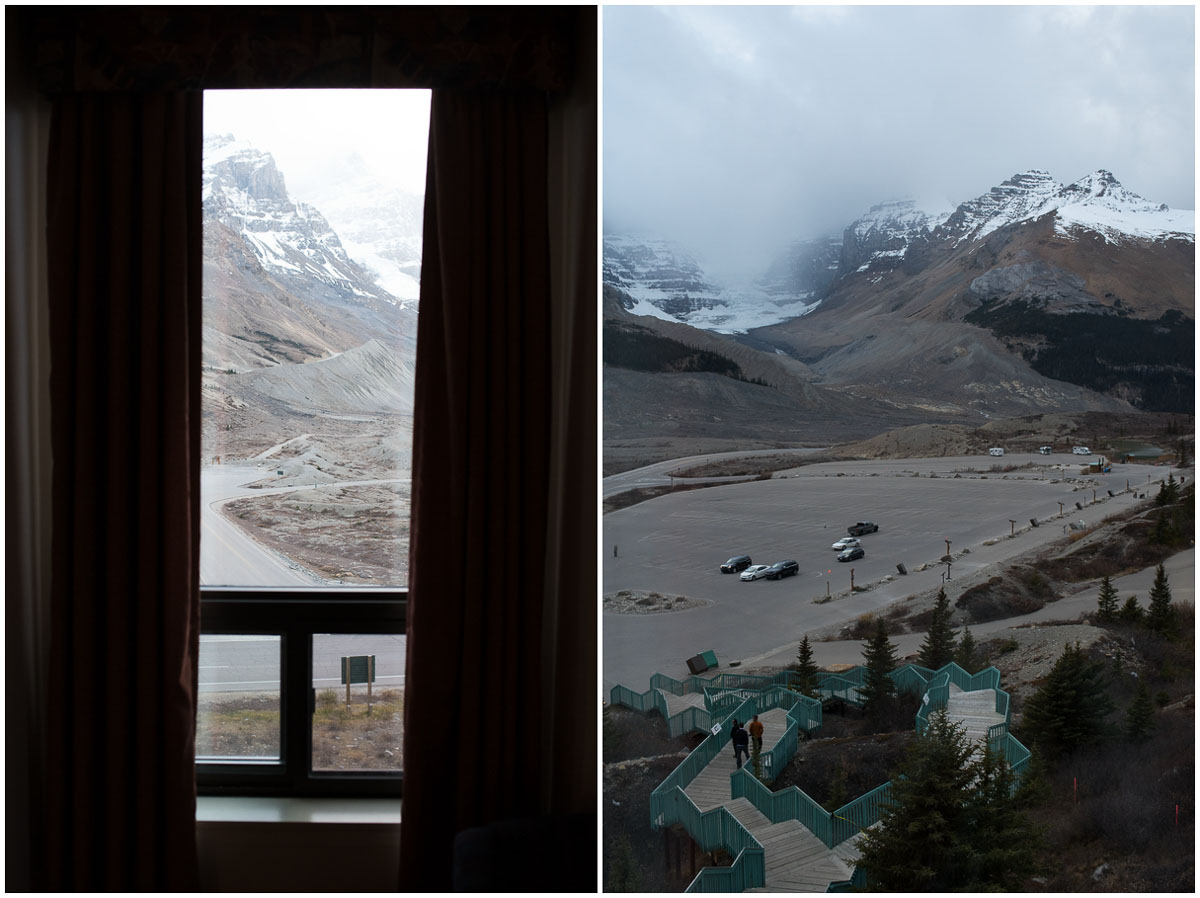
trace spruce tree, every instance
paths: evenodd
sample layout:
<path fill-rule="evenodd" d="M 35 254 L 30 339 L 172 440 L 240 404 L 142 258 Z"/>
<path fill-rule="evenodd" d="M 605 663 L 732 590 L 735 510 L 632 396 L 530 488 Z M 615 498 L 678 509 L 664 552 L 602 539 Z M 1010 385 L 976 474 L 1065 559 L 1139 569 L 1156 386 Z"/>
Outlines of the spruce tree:
<path fill-rule="evenodd" d="M 1105 719 L 1114 708 L 1107 694 L 1103 666 L 1090 661 L 1077 644 L 1066 646 L 1043 684 L 1028 701 L 1023 716 L 1022 727 L 1030 733 L 1035 744 L 1051 758 L 1057 758 L 1103 738 L 1107 731 Z"/>
<path fill-rule="evenodd" d="M 1153 705 L 1144 682 L 1139 682 L 1138 690 L 1133 703 L 1127 711 L 1125 727 L 1125 735 L 1129 741 L 1137 743 L 1145 742 L 1150 736 L 1155 726 Z"/>
<path fill-rule="evenodd" d="M 859 691 L 865 712 L 869 716 L 877 718 L 887 710 L 895 696 L 895 684 L 888 675 L 896 666 L 895 648 L 888 638 L 885 624 L 882 618 L 876 618 L 876 631 L 864 644 L 864 659 L 866 670 L 865 682 Z"/>
<path fill-rule="evenodd" d="M 925 732 L 911 744 L 891 785 L 891 794 L 881 813 L 880 825 L 865 831 L 859 844 L 860 862 L 873 891 L 931 892 L 952 890 L 954 870 L 962 868 L 968 854 L 962 840 L 970 817 L 966 802 L 970 793 L 973 774 L 968 763 L 972 750 L 962 729 L 947 718 L 944 709 L 931 714 Z"/>
<path fill-rule="evenodd" d="M 960 636 L 955 653 L 954 661 L 969 674 L 974 674 L 980 662 L 976 655 L 976 644 L 968 626 L 964 625 L 963 630 Z"/>
<path fill-rule="evenodd" d="M 1036 870 L 1036 857 L 1043 832 L 1028 819 L 1021 807 L 1025 795 L 1018 790 L 1015 776 L 1001 753 L 994 752 L 985 745 L 983 752 L 974 765 L 977 775 L 973 791 L 966 801 L 972 812 L 969 840 L 970 851 L 962 874 L 965 881 L 959 885 L 958 889 L 975 891 L 1020 890 L 1021 882 Z"/>
<path fill-rule="evenodd" d="M 1113 587 L 1110 575 L 1105 575 L 1102 580 L 1098 600 L 1098 619 L 1102 622 L 1111 622 L 1115 620 L 1118 612 L 1117 599 L 1117 590 Z"/>
<path fill-rule="evenodd" d="M 937 671 L 954 659 L 954 639 L 950 624 L 951 611 L 944 587 L 939 590 L 928 631 L 919 651 L 918 662 L 921 666 Z"/>
<path fill-rule="evenodd" d="M 1179 499 L 1179 486 L 1172 473 L 1169 472 L 1167 480 L 1161 486 L 1155 498 L 1156 505 L 1161 506 L 1176 503 Z"/>
<path fill-rule="evenodd" d="M 813 660 L 813 651 L 806 633 L 799 646 L 793 681 L 795 688 L 803 694 L 812 697 L 817 697 L 817 690 L 819 675 L 819 669 Z"/>
<path fill-rule="evenodd" d="M 1136 595 L 1131 595 L 1122 606 L 1118 616 L 1121 623 L 1132 625 L 1139 625 L 1143 619 L 1143 613 L 1137 601 Z"/>
<path fill-rule="evenodd" d="M 1149 606 L 1146 618 L 1147 625 L 1153 630 L 1169 636 L 1175 628 L 1175 616 L 1170 587 L 1162 562 L 1157 567 L 1155 580 L 1149 594 Z"/>
<path fill-rule="evenodd" d="M 866 830 L 860 842 L 861 866 L 873 891 L 974 891 L 1016 888 L 1031 873 L 1040 835 L 1020 810 L 1011 771 L 1000 755 L 985 750 L 977 757 L 961 726 L 948 719 L 944 710 L 931 714 L 926 732 L 910 746 L 891 785 L 890 796 L 882 811 L 880 825 Z"/>

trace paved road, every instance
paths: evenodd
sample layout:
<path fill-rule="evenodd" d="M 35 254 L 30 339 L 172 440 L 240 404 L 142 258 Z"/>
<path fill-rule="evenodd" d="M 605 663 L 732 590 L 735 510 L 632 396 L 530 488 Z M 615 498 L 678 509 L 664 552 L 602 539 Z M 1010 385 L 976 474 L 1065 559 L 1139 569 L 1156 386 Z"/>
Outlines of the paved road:
<path fill-rule="evenodd" d="M 793 454 L 798 455 L 812 454 L 824 450 L 815 448 L 790 449 L 747 450 L 676 458 L 604 477 L 602 487 L 602 497 L 607 498 L 622 492 L 637 488 L 668 485 L 675 483 L 742 481 L 744 477 L 683 478 L 670 478 L 668 473 L 690 465 L 727 459 L 756 456 Z"/>
<path fill-rule="evenodd" d="M 199 682 L 201 696 L 217 693 L 278 693 L 280 685 L 280 640 L 278 636 L 256 635 L 201 635 Z M 406 654 L 406 637 L 398 634 L 316 634 L 313 641 L 313 685 L 317 688 L 341 688 L 340 657 L 375 654 L 376 658 L 376 688 L 403 686 Z"/>
<path fill-rule="evenodd" d="M 202 467 L 201 475 L 201 586 L 253 587 L 322 586 L 327 582 L 296 562 L 256 541 L 222 514 L 221 506 L 234 499 L 247 496 L 260 497 L 267 495 L 313 489 L 314 485 L 258 488 L 249 488 L 244 485 L 261 480 L 273 470 L 269 465 L 222 465 Z M 335 488 L 404 482 L 397 479 L 340 482 L 315 486 Z"/>
<path fill-rule="evenodd" d="M 803 633 L 852 620 L 903 596 L 938 587 L 946 570 L 938 561 L 951 539 L 951 579 L 1003 561 L 1061 536 L 1066 521 L 1094 522 L 1140 502 L 1135 495 L 1166 475 L 1167 468 L 1117 464 L 1110 475 L 1079 476 L 1080 460 L 1068 456 L 1008 455 L 1002 465 L 1034 464 L 1038 467 L 1006 474 L 990 470 L 998 460 L 987 457 L 824 463 L 783 472 L 787 477 L 673 494 L 604 516 L 604 594 L 623 589 L 656 591 L 708 600 L 706 607 L 661 615 L 603 615 L 603 677 L 606 690 L 616 683 L 641 689 L 654 671 L 686 676 L 686 659 L 698 652 L 714 648 L 722 659 L 750 659 L 798 643 Z M 764 563 L 795 558 L 802 574 L 782 581 L 743 582 L 716 569 L 729 556 L 745 552 Z M 873 520 L 881 531 L 863 537 L 867 557 L 849 564 L 838 563 L 830 546 L 856 520 Z M 849 593 L 851 568 L 857 585 L 882 584 L 866 592 Z M 828 593 L 836 598 L 825 605 L 813 602 Z M 908 576 L 897 575 L 898 563 L 906 564 Z M 1034 529 L 1028 519 L 1050 521 Z"/>

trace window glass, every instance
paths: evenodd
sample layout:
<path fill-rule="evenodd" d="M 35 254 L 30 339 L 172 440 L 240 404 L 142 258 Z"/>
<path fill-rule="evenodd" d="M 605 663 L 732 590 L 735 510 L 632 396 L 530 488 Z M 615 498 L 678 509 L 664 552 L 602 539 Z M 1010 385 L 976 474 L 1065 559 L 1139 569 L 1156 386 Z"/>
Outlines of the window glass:
<path fill-rule="evenodd" d="M 413 379 L 429 99 L 428 91 L 314 91 L 207 91 L 205 95 L 203 214 L 204 218 L 201 584 L 207 586 L 268 587 L 407 586 Z"/>
<path fill-rule="evenodd" d="M 397 634 L 373 635 L 313 634 L 313 679 L 314 701 L 312 731 L 312 767 L 314 771 L 402 771 L 403 699 L 405 652 L 405 636 Z"/>
<path fill-rule="evenodd" d="M 279 762 L 281 758 L 281 700 L 280 667 L 281 637 L 277 635 L 202 635 L 200 639 L 198 707 L 196 749 L 197 761 L 258 761 Z"/>

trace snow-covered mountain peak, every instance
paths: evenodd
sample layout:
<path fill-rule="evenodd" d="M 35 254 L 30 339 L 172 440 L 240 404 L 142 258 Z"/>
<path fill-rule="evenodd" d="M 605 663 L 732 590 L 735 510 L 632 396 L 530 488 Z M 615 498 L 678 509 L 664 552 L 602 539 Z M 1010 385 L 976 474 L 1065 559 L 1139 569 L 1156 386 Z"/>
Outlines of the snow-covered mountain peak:
<path fill-rule="evenodd" d="M 626 309 L 636 315 L 647 315 L 725 333 L 737 333 L 802 315 L 815 308 L 817 302 L 805 302 L 810 294 L 770 293 L 756 285 L 722 285 L 702 268 L 690 251 L 671 241 L 656 237 L 609 234 L 603 237 L 603 283 L 618 288 L 631 297 L 632 302 L 625 304 Z"/>
<path fill-rule="evenodd" d="M 295 202 L 288 193 L 286 182 L 271 155 L 229 135 L 205 138 L 202 201 L 205 218 L 222 223 L 240 236 L 267 271 L 277 278 L 301 278 L 325 284 L 344 297 L 396 299 L 372 283 L 372 277 L 351 258 L 327 220 L 315 206 Z"/>
<path fill-rule="evenodd" d="M 1194 210 L 1172 210 L 1164 203 L 1156 203 L 1126 189 L 1110 171 L 1099 169 L 1062 188 L 1055 197 L 1053 205 L 1057 214 L 1055 226 L 1057 232 L 1065 236 L 1074 236 L 1079 229 L 1095 231 L 1111 243 L 1120 241 L 1122 235 L 1151 240 L 1172 239 L 1194 240 Z"/>
<path fill-rule="evenodd" d="M 917 232 L 931 229 L 948 217 L 953 209 L 930 211 L 920 205 L 911 197 L 884 202 L 873 206 L 851 226 L 857 235 L 864 236 L 872 229 L 902 230 L 909 232 Z"/>

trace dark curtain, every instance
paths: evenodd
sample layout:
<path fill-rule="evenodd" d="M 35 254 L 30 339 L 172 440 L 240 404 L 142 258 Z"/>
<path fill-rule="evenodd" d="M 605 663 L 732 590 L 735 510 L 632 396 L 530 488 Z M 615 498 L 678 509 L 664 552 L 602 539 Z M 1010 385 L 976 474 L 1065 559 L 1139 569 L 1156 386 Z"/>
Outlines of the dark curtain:
<path fill-rule="evenodd" d="M 404 752 L 406 772 L 401 827 L 401 887 L 412 891 L 449 889 L 454 834 L 463 829 L 510 817 L 535 816 L 539 811 L 541 747 L 553 736 L 542 729 L 541 684 L 550 396 L 550 309 L 546 171 L 547 105 L 542 94 L 435 91 L 431 111 L 414 418 L 413 495 Z"/>
<path fill-rule="evenodd" d="M 54 102 L 50 143 L 48 220 L 53 478 L 53 559 L 47 768 L 49 776 L 43 888 L 54 890 L 173 890 L 194 888 L 196 874 L 194 752 L 199 612 L 199 401 L 201 308 L 200 241 L 202 110 L 200 93 L 148 94 L 65 94 Z"/>

